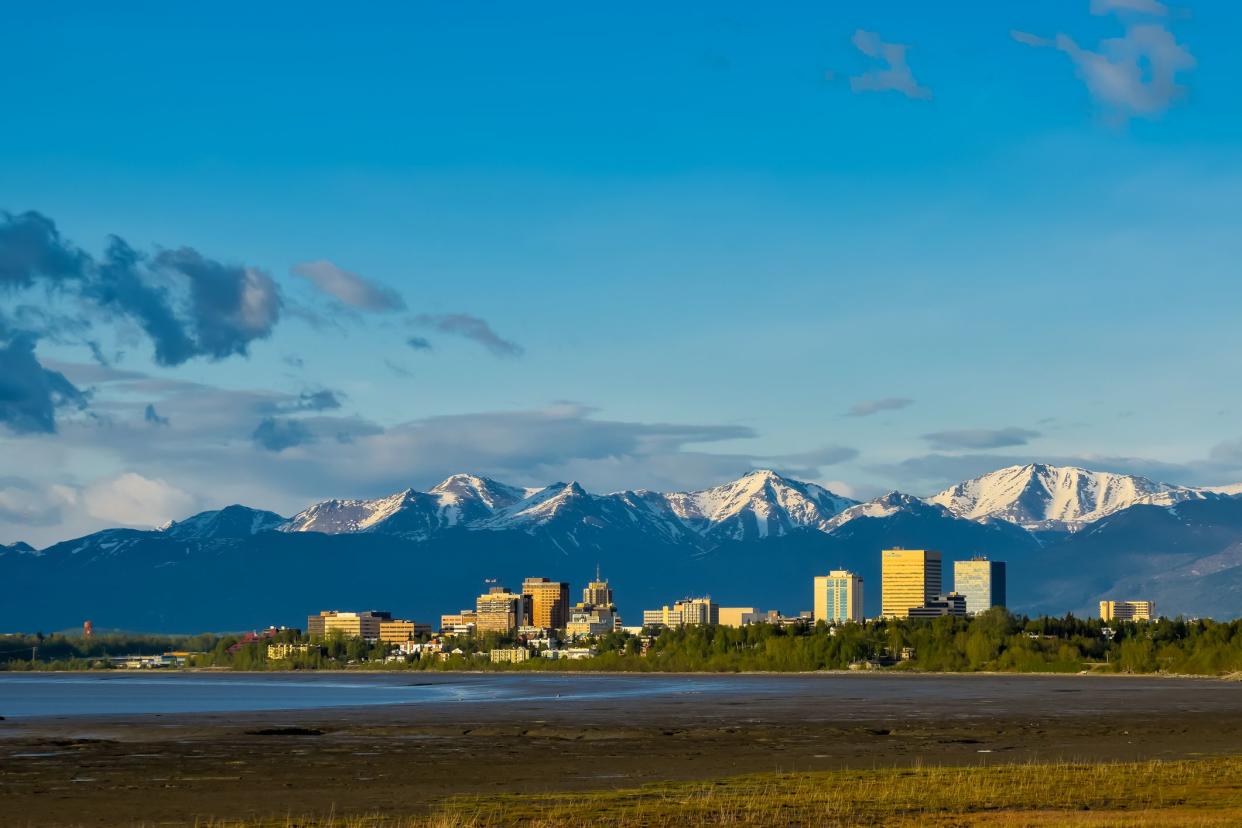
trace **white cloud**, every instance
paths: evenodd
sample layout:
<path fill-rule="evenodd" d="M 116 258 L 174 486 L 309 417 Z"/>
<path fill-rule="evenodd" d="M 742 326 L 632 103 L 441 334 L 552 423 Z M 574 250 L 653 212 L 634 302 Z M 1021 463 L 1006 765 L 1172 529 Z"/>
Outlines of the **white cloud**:
<path fill-rule="evenodd" d="M 56 484 L 43 485 L 16 478 L 2 478 L 0 482 L 0 521 L 8 523 L 35 526 L 53 525 L 61 521 L 63 509 L 76 503 L 76 494 L 71 488 Z"/>
<path fill-rule="evenodd" d="M 158 526 L 170 520 L 184 518 L 194 507 L 196 499 L 161 479 L 149 479 L 132 471 L 115 477 L 94 482 L 84 489 L 81 496 L 88 514 L 100 520 L 114 524 L 145 527 Z"/>
<path fill-rule="evenodd" d="M 292 269 L 293 274 L 309 281 L 318 289 L 348 307 L 358 310 L 380 312 L 403 310 L 406 306 L 401 296 L 394 290 L 339 267 L 326 259 L 295 264 Z"/>

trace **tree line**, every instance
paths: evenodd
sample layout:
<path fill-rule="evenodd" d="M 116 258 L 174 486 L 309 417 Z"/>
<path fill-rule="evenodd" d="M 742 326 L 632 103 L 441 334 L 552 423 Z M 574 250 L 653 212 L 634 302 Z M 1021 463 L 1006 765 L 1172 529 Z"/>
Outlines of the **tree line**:
<path fill-rule="evenodd" d="M 1029 618 L 995 608 L 972 618 L 943 617 L 929 620 L 880 620 L 831 626 L 806 623 L 790 625 L 755 624 L 743 627 L 701 626 L 645 630 L 642 636 L 611 632 L 587 643 L 599 654 L 581 661 L 538 657 L 514 664 L 491 664 L 486 655 L 492 649 L 525 645 L 511 637 L 493 633 L 476 637 L 448 637 L 442 640 L 445 655 L 395 656 L 396 647 L 335 634 L 315 642 L 310 652 L 279 660 L 268 659 L 267 645 L 276 642 L 306 643 L 309 639 L 293 630 L 250 641 L 238 635 L 164 636 L 6 636 L 0 639 L 0 669 L 84 669 L 107 666 L 108 655 L 157 654 L 173 650 L 196 651 L 188 666 L 256 670 L 379 668 L 433 670 L 572 670 L 662 672 L 818 671 L 857 667 L 944 672 L 1077 672 L 1085 670 L 1138 673 L 1221 674 L 1242 671 L 1242 621 L 1163 619 L 1153 622 L 1105 622 L 1068 616 Z"/>

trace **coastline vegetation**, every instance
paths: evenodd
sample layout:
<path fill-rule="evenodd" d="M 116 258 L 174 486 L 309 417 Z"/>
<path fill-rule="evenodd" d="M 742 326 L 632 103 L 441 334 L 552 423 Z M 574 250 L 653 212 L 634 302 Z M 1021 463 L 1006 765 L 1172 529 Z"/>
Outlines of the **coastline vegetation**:
<path fill-rule="evenodd" d="M 667 782 L 626 789 L 563 793 L 462 796 L 449 799 L 429 813 L 406 816 L 388 814 L 342 817 L 283 817 L 269 821 L 213 822 L 211 828 L 452 828 L 487 828 L 517 824 L 528 826 L 694 828 L 698 826 L 878 825 L 897 826 L 1234 826 L 1242 824 L 1242 756 L 1185 760 L 1090 764 L 1043 763 L 995 765 L 979 767 L 937 767 L 764 774 L 695 782 Z"/>
<path fill-rule="evenodd" d="M 1155 622 L 1106 624 L 1096 619 L 1019 617 L 997 608 L 968 619 L 945 617 L 932 620 L 884 620 L 830 627 L 824 624 L 759 624 L 742 627 L 696 626 L 647 631 L 641 636 L 613 632 L 586 643 L 598 653 L 587 659 L 551 659 L 536 655 L 520 663 L 491 664 L 486 655 L 493 649 L 528 645 L 500 634 L 442 638 L 442 651 L 413 656 L 395 655 L 395 646 L 334 635 L 315 643 L 310 652 L 279 660 L 268 659 L 267 645 L 276 642 L 307 643 L 309 639 L 290 629 L 266 637 L 227 635 L 171 636 L 110 634 L 93 636 L 41 635 L 0 637 L 0 670 L 72 670 L 109 668 L 109 657 L 187 651 L 186 667 L 244 670 L 338 669 L 675 672 L 812 671 L 857 668 L 957 672 L 1105 672 L 1213 675 L 1242 672 L 1242 620 L 1221 623 L 1210 620 L 1161 619 Z"/>

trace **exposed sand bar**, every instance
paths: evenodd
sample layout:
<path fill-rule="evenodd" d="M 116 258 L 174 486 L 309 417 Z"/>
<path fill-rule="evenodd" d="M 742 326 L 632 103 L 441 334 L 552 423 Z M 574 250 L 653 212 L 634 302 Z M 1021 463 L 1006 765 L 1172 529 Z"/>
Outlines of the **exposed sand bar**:
<path fill-rule="evenodd" d="M 1053 759 L 1103 761 L 1242 753 L 1242 683 L 1203 679 L 1092 676 L 860 675 L 657 676 L 434 674 L 405 673 L 382 680 L 434 686 L 437 699 L 418 703 L 292 711 L 48 717 L 0 721 L 0 825 L 78 824 L 105 825 L 292 814 L 419 812 L 446 795 L 472 792 L 578 790 L 631 786 L 655 780 L 708 778 L 755 771 L 1009 762 Z"/>

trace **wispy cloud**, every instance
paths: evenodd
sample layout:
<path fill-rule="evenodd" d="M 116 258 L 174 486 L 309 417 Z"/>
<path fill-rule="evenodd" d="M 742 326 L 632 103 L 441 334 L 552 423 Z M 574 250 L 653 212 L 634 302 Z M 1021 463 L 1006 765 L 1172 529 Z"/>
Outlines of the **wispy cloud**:
<path fill-rule="evenodd" d="M 316 260 L 295 264 L 291 270 L 294 275 L 307 280 L 319 290 L 347 307 L 357 310 L 372 312 L 388 312 L 404 310 L 406 306 L 404 299 L 393 289 L 346 270 L 327 260 Z"/>
<path fill-rule="evenodd" d="M 1101 15 L 1122 12 L 1131 12 L 1156 16 L 1163 16 L 1168 14 L 1168 7 L 1162 3 L 1152 0 L 1091 0 L 1090 10 L 1093 15 Z"/>
<path fill-rule="evenodd" d="M 851 406 L 847 413 L 847 416 L 858 417 L 870 416 L 885 411 L 902 409 L 914 404 L 914 399 L 902 397 L 891 397 L 879 399 L 860 401 Z"/>
<path fill-rule="evenodd" d="M 934 448 L 944 450 L 967 449 L 985 449 L 1024 445 L 1032 439 L 1040 436 L 1039 432 L 1023 428 L 1010 427 L 998 429 L 972 429 L 941 431 L 922 435 Z"/>
<path fill-rule="evenodd" d="M 1123 123 L 1135 117 L 1156 118 L 1185 95 L 1186 87 L 1178 81 L 1181 74 L 1194 68 L 1196 61 L 1187 48 L 1179 43 L 1163 21 L 1141 21 L 1135 17 L 1167 16 L 1167 6 L 1151 0 L 1092 0 L 1091 11 L 1097 15 L 1116 14 L 1123 17 L 1125 31 L 1123 37 L 1103 39 L 1095 50 L 1084 48 L 1069 34 L 1059 33 L 1050 38 L 1016 30 L 1011 32 L 1012 38 L 1022 44 L 1038 48 L 1050 48 L 1067 54 L 1090 95 L 1110 120 Z"/>
<path fill-rule="evenodd" d="M 159 415 L 154 404 L 148 404 L 144 411 L 144 421 L 150 425 L 159 426 L 169 426 L 171 422 L 169 418 Z"/>
<path fill-rule="evenodd" d="M 515 342 L 503 338 L 494 331 L 488 322 L 478 317 L 462 313 L 453 314 L 422 314 L 413 318 L 415 324 L 432 328 L 442 333 L 460 336 L 480 344 L 496 356 L 505 357 L 516 357 L 524 354 L 524 348 Z"/>
<path fill-rule="evenodd" d="M 411 348 L 417 351 L 433 350 L 433 344 L 426 338 L 417 336 L 411 336 L 406 340 L 406 344 Z"/>
<path fill-rule="evenodd" d="M 884 66 L 850 78 L 851 89 L 855 92 L 895 91 L 913 99 L 932 99 L 932 91 L 927 87 L 919 84 L 907 62 L 907 45 L 883 42 L 878 34 L 859 29 L 854 33 L 851 42 L 862 54 L 882 62 Z"/>

